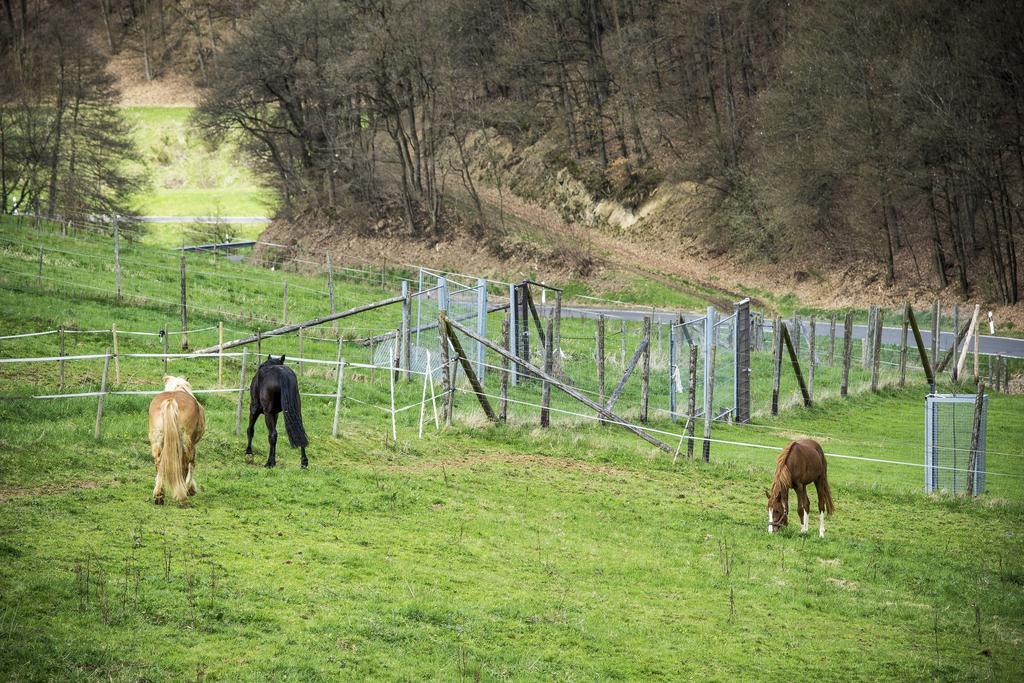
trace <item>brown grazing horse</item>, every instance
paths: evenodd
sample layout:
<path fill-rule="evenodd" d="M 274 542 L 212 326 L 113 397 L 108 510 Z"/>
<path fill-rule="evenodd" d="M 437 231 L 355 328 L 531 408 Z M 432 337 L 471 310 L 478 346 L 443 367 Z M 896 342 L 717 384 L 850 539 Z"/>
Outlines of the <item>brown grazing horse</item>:
<path fill-rule="evenodd" d="M 789 488 L 793 488 L 797 492 L 798 508 L 802 525 L 800 533 L 807 533 L 810 504 L 806 489 L 807 485 L 813 482 L 817 492 L 820 521 L 819 536 L 823 538 L 825 532 L 824 519 L 826 514 L 831 515 L 834 507 L 827 478 L 827 465 L 824 453 L 819 443 L 811 439 L 801 439 L 790 443 L 782 451 L 777 459 L 777 466 L 771 490 L 766 492 L 768 499 L 768 532 L 773 533 L 777 528 L 788 525 Z"/>
<path fill-rule="evenodd" d="M 191 386 L 185 378 L 164 375 L 163 379 L 165 383 L 164 391 L 155 396 L 149 408 L 149 439 L 157 472 L 152 502 L 159 505 L 164 503 L 164 485 L 170 486 L 173 497 L 180 503 L 196 493 L 196 483 L 194 478 L 196 447 L 205 430 L 205 411 L 193 395 Z"/>

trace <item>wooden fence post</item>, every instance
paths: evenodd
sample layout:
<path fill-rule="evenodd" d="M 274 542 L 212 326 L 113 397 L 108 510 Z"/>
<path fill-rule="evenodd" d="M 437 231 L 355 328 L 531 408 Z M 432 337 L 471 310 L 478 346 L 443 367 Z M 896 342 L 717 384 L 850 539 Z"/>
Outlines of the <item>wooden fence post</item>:
<path fill-rule="evenodd" d="M 941 306 L 939 300 L 935 300 L 932 309 L 932 328 L 931 351 L 931 368 L 937 366 L 940 346 L 941 330 Z"/>
<path fill-rule="evenodd" d="M 783 343 L 781 338 L 783 325 L 780 317 L 777 315 L 773 322 L 773 381 L 771 411 L 771 416 L 777 416 L 779 408 L 779 399 L 781 376 L 782 344 Z"/>
<path fill-rule="evenodd" d="M 59 362 L 59 392 L 63 393 L 65 382 L 65 362 L 63 358 L 65 355 L 65 330 L 63 324 L 59 328 L 59 355 L 61 359 Z"/>
<path fill-rule="evenodd" d="M 815 370 L 817 363 L 815 354 L 816 344 L 816 316 L 812 315 L 810 319 L 810 333 L 808 337 L 809 358 L 808 377 L 808 391 L 810 397 L 813 403 L 814 390 Z"/>
<path fill-rule="evenodd" d="M 329 253 L 326 255 L 327 271 L 327 282 L 329 299 L 330 313 L 335 313 L 335 296 L 334 281 L 332 259 Z"/>
<path fill-rule="evenodd" d="M 952 364 L 950 368 L 951 379 L 955 384 L 958 380 L 959 369 L 957 367 L 957 359 L 956 354 L 961 340 L 958 333 L 960 317 L 959 304 L 953 304 L 953 335 L 954 333 Z"/>
<path fill-rule="evenodd" d="M 181 337 L 181 350 L 188 350 L 187 326 L 186 265 L 185 252 L 182 251 L 180 257 L 180 303 L 181 325 L 182 334 Z"/>
<path fill-rule="evenodd" d="M 297 362 L 299 369 L 299 375 L 304 377 L 304 364 L 303 360 L 304 356 L 304 343 L 303 328 L 300 327 L 297 332 L 298 338 L 298 358 Z"/>
<path fill-rule="evenodd" d="M 881 345 L 883 326 L 884 312 L 880 307 L 876 307 L 875 322 L 872 345 L 871 360 L 871 392 L 877 391 L 879 378 L 880 368 Z"/>
<path fill-rule="evenodd" d="M 980 438 L 982 414 L 984 402 L 985 382 L 979 382 L 977 389 L 974 411 L 970 451 L 967 476 L 966 495 L 974 497 L 975 493 L 976 472 L 978 463 L 978 452 L 980 444 Z"/>
<path fill-rule="evenodd" d="M 598 401 L 601 405 L 605 405 L 606 394 L 605 377 L 605 316 L 602 314 L 598 317 L 596 329 L 596 347 L 595 358 L 597 369 L 598 395 Z M 606 424 L 602 419 L 600 424 Z"/>
<path fill-rule="evenodd" d="M 104 364 L 101 379 L 101 383 L 99 391 L 94 431 L 94 439 L 99 440 L 101 436 L 101 421 L 103 416 L 107 386 L 107 381 L 110 362 L 110 349 L 108 348 L 105 353 Z"/>
<path fill-rule="evenodd" d="M 1007 358 L 1003 358 L 1002 362 L 1003 380 L 1002 385 L 1004 393 L 1009 393 L 1009 380 L 1010 376 L 1009 369 L 1009 363 Z"/>
<path fill-rule="evenodd" d="M 118 337 L 116 323 L 111 324 L 113 356 L 115 375 L 114 382 L 115 386 L 120 384 L 120 374 L 119 351 Z"/>
<path fill-rule="evenodd" d="M 545 337 L 545 345 L 544 372 L 550 376 L 552 372 L 554 340 L 553 336 L 554 334 L 553 321 L 550 317 L 547 322 L 547 333 Z M 550 427 L 550 408 L 551 384 L 544 379 L 542 389 L 542 406 L 540 416 L 540 427 L 545 428 Z"/>
<path fill-rule="evenodd" d="M 794 343 L 797 354 L 799 354 L 800 350 L 802 327 L 802 322 L 799 314 L 794 313 L 792 323 L 793 332 L 791 336 L 791 339 Z"/>
<path fill-rule="evenodd" d="M 715 373 L 712 372 L 707 374 L 709 379 L 708 384 L 705 388 L 705 405 L 704 426 L 702 456 L 704 462 L 706 463 L 710 461 L 711 435 L 711 427 L 714 417 L 713 398 L 713 394 L 715 378 Z M 714 364 L 718 345 L 712 344 L 710 354 L 710 359 L 713 368 Z"/>
<path fill-rule="evenodd" d="M 981 331 L 981 321 L 979 320 L 975 326 L 975 332 L 973 340 L 973 372 L 974 382 L 977 384 L 979 380 L 979 350 Z"/>
<path fill-rule="evenodd" d="M 908 341 L 909 314 L 910 308 L 909 300 L 904 303 L 901 338 L 900 343 L 899 372 L 898 387 L 903 388 L 905 384 L 907 365 Z"/>
<path fill-rule="evenodd" d="M 287 324 L 287 314 L 288 282 L 286 278 L 283 282 L 282 295 L 282 315 L 281 320 L 282 324 Z"/>
<path fill-rule="evenodd" d="M 510 369 L 510 363 L 507 357 L 502 356 L 499 395 L 499 420 L 504 423 L 507 422 L 508 410 L 508 393 Z M 510 351 L 510 325 L 509 318 L 511 311 L 506 310 L 502 324 L 502 343 L 505 350 Z"/>
<path fill-rule="evenodd" d="M 844 322 L 843 347 L 843 364 L 841 380 L 840 396 L 845 398 L 848 394 L 849 378 L 849 374 L 851 365 L 852 347 L 853 322 L 854 316 L 852 311 L 847 311 Z"/>
<path fill-rule="evenodd" d="M 241 432 L 241 423 L 242 411 L 246 386 L 247 347 L 243 347 L 243 351 L 241 361 L 239 387 L 239 391 L 237 399 L 236 414 L 235 435 L 239 436 Z"/>
<path fill-rule="evenodd" d="M 994 379 L 996 390 L 1006 393 L 1008 388 L 1005 384 L 1002 383 L 1002 376 L 1004 360 L 1002 354 L 996 356 L 995 375 L 995 379 Z"/>
<path fill-rule="evenodd" d="M 696 386 L 698 349 L 696 345 L 690 345 L 689 374 L 688 417 L 686 425 L 686 433 L 688 437 L 687 454 L 687 458 L 692 460 L 694 448 L 694 434 L 696 402 Z"/>
<path fill-rule="evenodd" d="M 122 295 L 120 254 L 119 247 L 119 222 L 116 218 L 113 223 L 114 260 L 116 289 L 116 297 L 118 302 L 120 302 Z"/>
<path fill-rule="evenodd" d="M 342 360 L 343 339 L 339 336 L 337 341 L 336 366 L 336 387 L 332 431 L 332 437 L 337 438 L 339 431 L 339 426 L 340 406 L 342 397 L 344 370 L 344 364 Z"/>
<path fill-rule="evenodd" d="M 835 341 L 837 317 L 837 313 L 833 312 L 830 317 L 830 326 L 829 343 L 828 362 L 829 366 L 833 366 L 834 364 Z"/>
<path fill-rule="evenodd" d="M 42 284 L 43 272 L 44 251 L 43 247 L 39 247 L 38 266 L 38 273 L 37 277 L 40 285 Z"/>
<path fill-rule="evenodd" d="M 168 360 L 167 356 L 169 347 L 169 334 L 166 326 L 160 332 L 162 338 L 163 354 L 164 355 L 163 362 L 163 374 L 168 374 Z"/>
<path fill-rule="evenodd" d="M 652 322 L 651 317 L 645 316 L 643 323 L 643 333 L 646 344 L 642 358 L 641 379 L 641 397 L 639 421 L 645 424 L 648 420 L 649 396 L 649 384 L 651 349 L 651 340 Z"/>
<path fill-rule="evenodd" d="M 621 347 L 620 354 L 620 363 L 624 366 L 626 362 L 627 349 L 626 332 L 626 324 L 625 320 L 620 320 L 620 343 Z"/>
<path fill-rule="evenodd" d="M 223 388 L 223 364 L 224 360 L 223 351 L 223 341 L 224 343 L 223 334 L 224 332 L 223 321 L 219 321 L 218 326 L 218 388 Z"/>

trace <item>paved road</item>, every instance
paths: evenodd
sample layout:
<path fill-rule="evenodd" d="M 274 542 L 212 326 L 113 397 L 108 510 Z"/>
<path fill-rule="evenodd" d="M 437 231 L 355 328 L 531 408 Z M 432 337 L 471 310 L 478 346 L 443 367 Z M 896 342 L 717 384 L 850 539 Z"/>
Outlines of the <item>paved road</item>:
<path fill-rule="evenodd" d="M 679 315 L 662 311 L 653 313 L 648 309 L 622 309 L 580 306 L 573 306 L 563 306 L 562 313 L 563 317 L 572 317 L 595 318 L 602 314 L 612 319 L 641 320 L 650 314 L 655 322 L 668 323 L 677 321 Z M 979 342 L 979 353 L 986 355 L 1002 355 L 1007 357 L 1024 358 L 1024 339 L 1008 337 L 981 335 Z M 883 327 L 882 343 L 899 344 L 903 326 L 899 327 Z M 953 344 L 953 332 L 942 332 L 940 336 L 940 348 L 944 351 Z M 852 336 L 856 339 L 863 339 L 867 333 L 867 326 L 854 324 Z M 829 337 L 829 324 L 820 322 L 816 324 L 817 337 Z M 931 331 L 922 329 L 922 338 L 927 349 L 931 349 Z M 844 327 L 842 323 L 837 323 L 836 330 L 837 339 L 841 340 Z M 702 317 L 703 313 L 685 313 L 686 320 Z M 913 351 L 913 334 L 908 330 L 909 342 Z M 805 322 L 805 331 L 810 326 Z"/>
<path fill-rule="evenodd" d="M 232 224 L 264 224 L 269 223 L 272 219 L 264 217 L 212 216 L 142 216 L 138 219 L 143 222 L 154 223 L 192 223 L 215 224 L 219 223 Z"/>

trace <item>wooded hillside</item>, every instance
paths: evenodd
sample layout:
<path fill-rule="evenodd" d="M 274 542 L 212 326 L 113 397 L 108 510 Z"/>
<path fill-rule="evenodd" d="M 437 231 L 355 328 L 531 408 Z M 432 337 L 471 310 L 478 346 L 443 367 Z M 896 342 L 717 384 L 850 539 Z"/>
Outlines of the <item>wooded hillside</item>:
<path fill-rule="evenodd" d="M 905 0 L 877 4 L 848 0 L 786 4 L 749 0 L 659 2 L 654 0 L 408 1 L 264 0 L 254 4 L 208 0 L 100 0 L 79 5 L 105 30 L 107 48 L 140 51 L 139 65 L 150 78 L 169 68 L 189 69 L 205 90 L 198 120 L 213 137 L 239 129 L 284 202 L 284 214 L 338 218 L 353 206 L 381 218 L 396 218 L 410 234 L 438 238 L 452 222 L 474 222 L 484 235 L 493 230 L 480 205 L 480 186 L 517 172 L 517 154 L 542 139 L 546 151 L 540 161 L 553 179 L 561 172 L 580 182 L 594 201 L 609 199 L 637 208 L 664 184 L 685 181 L 702 188 L 707 210 L 680 218 L 680 231 L 699 232 L 722 248 L 766 260 L 816 256 L 828 245 L 828 258 L 869 261 L 891 282 L 910 277 L 1008 305 L 1020 301 L 1019 241 L 1024 235 L 1024 94 L 1024 11 L 1019 4 L 988 0 L 964 3 Z M 5 50 L 17 46 L 19 4 L 5 0 Z M 513 155 L 490 160 L 479 152 L 481 134 L 512 145 Z M 450 198 L 453 188 L 472 199 L 457 217 Z M 911 271 L 896 266 L 909 258 Z"/>

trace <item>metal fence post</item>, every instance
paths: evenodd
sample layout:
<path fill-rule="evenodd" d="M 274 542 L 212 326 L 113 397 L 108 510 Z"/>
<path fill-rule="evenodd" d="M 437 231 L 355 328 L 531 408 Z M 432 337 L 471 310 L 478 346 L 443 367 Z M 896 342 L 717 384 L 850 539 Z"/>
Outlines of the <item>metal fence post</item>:
<path fill-rule="evenodd" d="M 518 355 L 518 330 L 516 310 L 517 310 L 516 291 L 516 285 L 509 283 L 509 351 L 515 355 Z M 510 379 L 513 386 L 518 385 L 518 368 L 517 364 L 513 362 L 510 369 Z"/>
<path fill-rule="evenodd" d="M 487 334 L 487 324 L 488 302 L 487 281 L 483 278 L 477 278 L 477 287 L 478 291 L 477 296 L 477 332 L 481 337 L 486 338 Z M 482 385 L 485 378 L 485 347 L 477 341 L 476 343 L 477 366 L 476 371 L 477 376 Z"/>
<path fill-rule="evenodd" d="M 674 324 L 669 323 L 668 348 L 668 366 L 669 416 L 671 421 L 677 421 L 676 408 L 676 386 L 675 382 L 676 362 L 676 352 L 674 328 Z"/>
<path fill-rule="evenodd" d="M 704 345 L 703 402 L 705 413 L 705 418 L 707 418 L 712 409 L 709 403 L 711 397 L 709 394 L 708 388 L 712 381 L 711 377 L 714 375 L 714 355 L 712 350 L 715 345 L 715 308 L 708 305 L 705 320 Z"/>
<path fill-rule="evenodd" d="M 734 351 L 734 401 L 733 412 L 734 420 L 739 423 L 748 423 L 750 419 L 750 362 L 751 342 L 750 300 L 747 298 L 734 305 L 735 320 L 733 341 Z"/>

